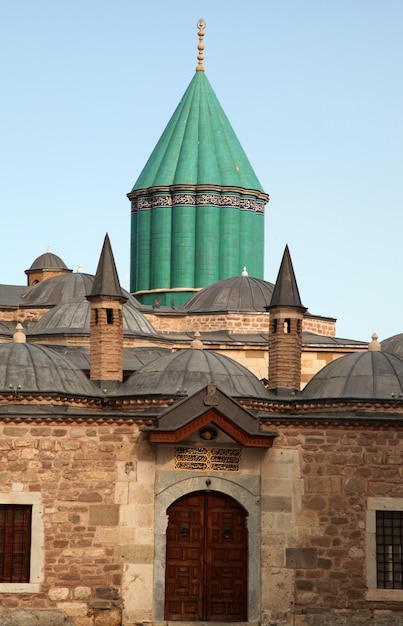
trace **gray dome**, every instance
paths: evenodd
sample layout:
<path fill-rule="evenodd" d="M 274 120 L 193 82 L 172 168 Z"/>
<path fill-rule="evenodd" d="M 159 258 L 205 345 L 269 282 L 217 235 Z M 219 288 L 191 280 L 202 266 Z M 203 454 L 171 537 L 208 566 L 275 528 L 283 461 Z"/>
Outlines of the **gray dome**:
<path fill-rule="evenodd" d="M 125 383 L 124 392 L 128 394 L 140 395 L 147 394 L 174 395 L 182 393 L 189 395 L 210 383 L 214 384 L 221 390 L 232 397 L 254 397 L 267 399 L 269 395 L 266 389 L 250 371 L 235 361 L 223 355 L 208 351 L 197 349 L 187 349 L 161 357 L 146 365 L 132 375 Z"/>
<path fill-rule="evenodd" d="M 86 295 L 91 293 L 94 280 L 94 275 L 79 272 L 74 273 L 64 274 L 50 278 L 26 289 L 21 297 L 22 301 L 28 304 L 54 306 L 63 303 L 67 303 L 80 298 L 85 298 Z M 123 288 L 122 291 L 133 306 L 140 309 L 138 301 L 126 291 Z"/>
<path fill-rule="evenodd" d="M 33 344 L 9 342 L 0 345 L 0 390 L 9 392 L 12 388 L 16 389 L 20 387 L 21 393 L 31 392 L 56 393 L 84 396 L 98 396 L 96 388 L 77 367 L 49 348 Z"/>
<path fill-rule="evenodd" d="M 48 251 L 36 258 L 28 270 L 68 270 L 68 268 L 60 257 Z"/>
<path fill-rule="evenodd" d="M 381 342 L 382 350 L 391 354 L 401 357 L 403 357 L 403 333 L 400 333 L 384 340 Z"/>
<path fill-rule="evenodd" d="M 81 297 L 85 297 L 87 293 L 90 293 L 94 279 L 93 275 L 82 273 L 70 273 L 50 278 L 28 288 L 22 295 L 22 300 L 27 303 L 38 305 L 44 305 L 53 306 L 65 302 L 69 302 L 74 299 Z"/>
<path fill-rule="evenodd" d="M 327 365 L 315 375 L 302 391 L 302 397 L 306 399 L 390 399 L 403 393 L 403 359 L 391 354 L 379 351 L 368 351 L 361 353 L 355 353 L 337 359 Z"/>
<path fill-rule="evenodd" d="M 189 312 L 218 312 L 222 311 L 245 312 L 263 312 L 270 303 L 274 288 L 273 284 L 263 280 L 247 276 L 239 276 L 219 281 L 201 290 L 184 303 L 181 308 Z"/>
<path fill-rule="evenodd" d="M 79 298 L 73 301 L 57 305 L 47 313 L 36 323 L 30 325 L 30 333 L 34 335 L 45 334 L 71 333 L 84 334 L 90 334 L 90 302 L 85 298 Z M 155 336 L 157 333 L 151 324 L 139 310 L 135 307 L 130 299 L 123 306 L 123 331 L 125 335 L 151 335 Z"/>

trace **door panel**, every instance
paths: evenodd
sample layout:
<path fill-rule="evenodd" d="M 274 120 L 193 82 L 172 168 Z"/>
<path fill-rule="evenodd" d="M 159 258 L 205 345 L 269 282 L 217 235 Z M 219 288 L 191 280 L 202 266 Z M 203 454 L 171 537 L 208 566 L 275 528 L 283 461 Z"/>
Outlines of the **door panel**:
<path fill-rule="evenodd" d="M 247 617 L 247 546 L 246 511 L 234 500 L 228 496 L 214 492 L 199 492 L 183 497 L 168 508 L 169 521 L 167 531 L 165 619 L 180 621 L 245 621 Z"/>

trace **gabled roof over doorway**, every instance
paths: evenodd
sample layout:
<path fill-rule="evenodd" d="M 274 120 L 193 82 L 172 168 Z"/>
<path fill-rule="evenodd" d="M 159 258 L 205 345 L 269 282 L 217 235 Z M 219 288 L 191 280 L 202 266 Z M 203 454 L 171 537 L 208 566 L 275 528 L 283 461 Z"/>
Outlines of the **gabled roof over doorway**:
<path fill-rule="evenodd" d="M 178 443 L 188 438 L 208 425 L 212 425 L 219 429 L 243 446 L 250 447 L 270 448 L 277 433 L 273 432 L 260 432 L 260 420 L 227 395 L 221 391 L 214 385 L 208 385 L 167 410 L 159 417 L 155 426 L 144 428 L 151 443 Z"/>

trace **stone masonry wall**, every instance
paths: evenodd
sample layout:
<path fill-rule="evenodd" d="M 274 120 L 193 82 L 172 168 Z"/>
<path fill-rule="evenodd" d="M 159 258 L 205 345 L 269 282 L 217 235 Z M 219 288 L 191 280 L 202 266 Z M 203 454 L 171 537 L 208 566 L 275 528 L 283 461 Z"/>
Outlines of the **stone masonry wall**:
<path fill-rule="evenodd" d="M 145 315 L 156 330 L 160 332 L 193 332 L 197 331 L 202 332 L 225 330 L 239 332 L 241 328 L 243 333 L 267 333 L 269 326 L 269 313 L 264 312 L 260 313 L 241 313 L 205 314 L 194 315 L 190 314 L 182 316 L 165 314 L 158 314 L 146 312 Z M 303 319 L 303 331 L 307 331 L 326 336 L 335 336 L 335 321 L 331 319 L 310 317 Z"/>
<path fill-rule="evenodd" d="M 151 620 L 151 597 L 143 590 L 152 588 L 153 518 L 153 484 L 152 453 L 148 444 L 142 443 L 137 426 L 116 426 L 104 423 L 52 425 L 43 423 L 13 425 L 0 423 L 0 472 L 2 497 L 24 499 L 24 494 L 41 494 L 44 534 L 44 570 L 38 593 L 11 593 L 0 586 L 0 623 L 9 626 L 26 626 L 33 623 L 43 626 L 107 626 L 137 623 Z M 124 587 L 125 604 L 121 601 Z"/>
<path fill-rule="evenodd" d="M 280 435 L 262 463 L 262 624 L 284 626 L 401 626 L 403 622 L 403 592 L 398 590 L 369 589 L 368 576 L 374 579 L 375 557 L 368 548 L 368 498 L 385 504 L 386 509 L 403 497 L 402 464 L 403 430 L 366 428 L 362 429 L 335 427 L 322 428 L 294 427 L 285 428 L 271 423 L 268 429 L 279 428 Z"/>

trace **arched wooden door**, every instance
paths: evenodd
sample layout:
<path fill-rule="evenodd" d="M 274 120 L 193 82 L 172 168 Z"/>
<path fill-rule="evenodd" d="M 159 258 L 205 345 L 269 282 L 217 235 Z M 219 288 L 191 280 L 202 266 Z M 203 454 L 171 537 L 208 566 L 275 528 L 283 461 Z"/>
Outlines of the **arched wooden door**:
<path fill-rule="evenodd" d="M 224 494 L 206 491 L 193 493 L 181 498 L 171 505 L 167 511 L 169 516 L 167 532 L 165 592 L 165 619 L 179 621 L 205 621 L 234 622 L 247 620 L 247 541 L 246 510 L 232 498 Z"/>

